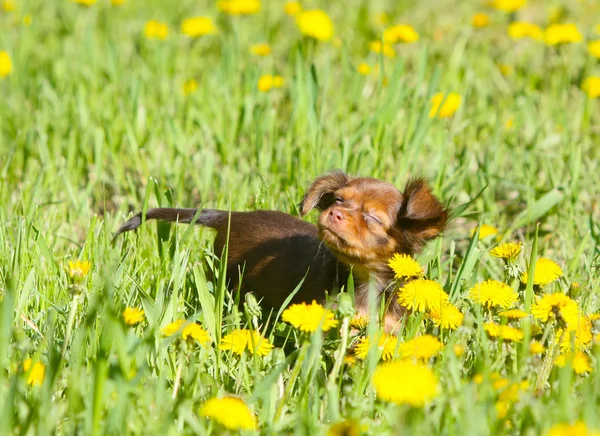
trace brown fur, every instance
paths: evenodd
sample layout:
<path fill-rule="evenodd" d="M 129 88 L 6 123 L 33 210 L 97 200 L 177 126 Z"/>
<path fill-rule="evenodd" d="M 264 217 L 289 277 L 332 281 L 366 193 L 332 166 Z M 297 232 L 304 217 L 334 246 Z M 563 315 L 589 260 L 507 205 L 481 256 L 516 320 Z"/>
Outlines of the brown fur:
<path fill-rule="evenodd" d="M 279 307 L 305 276 L 303 284 L 293 301 L 324 300 L 326 292 L 332 293 L 347 282 L 349 271 L 354 274 L 357 309 L 363 314 L 367 314 L 369 279 L 374 283 L 380 296 L 391 295 L 393 273 L 387 263 L 394 253 L 414 254 L 420 250 L 427 241 L 438 236 L 445 228 L 449 212 L 436 198 L 424 180 L 416 179 L 409 182 L 402 193 L 391 184 L 372 178 L 352 178 L 339 171 L 316 178 L 300 203 L 300 211 L 304 216 L 316 207 L 321 212 L 316 226 L 287 214 L 275 211 L 231 212 L 227 276 L 231 288 L 238 288 L 240 271 L 244 272 L 240 288 L 241 292 L 253 292 L 269 307 Z M 229 212 L 216 210 L 176 209 L 148 209 L 145 218 L 197 224 L 216 229 L 215 253 L 220 254 L 226 244 Z M 387 298 L 389 306 L 385 322 L 388 330 L 396 323 L 403 312 L 394 298 Z M 120 228 L 115 236 L 141 226 L 141 212 Z"/>

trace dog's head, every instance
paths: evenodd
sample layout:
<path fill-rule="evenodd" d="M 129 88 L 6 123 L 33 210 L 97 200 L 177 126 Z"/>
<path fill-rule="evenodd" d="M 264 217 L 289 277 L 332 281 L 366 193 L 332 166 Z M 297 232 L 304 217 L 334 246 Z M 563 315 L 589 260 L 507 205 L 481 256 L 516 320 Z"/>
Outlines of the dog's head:
<path fill-rule="evenodd" d="M 321 211 L 318 222 L 319 236 L 327 246 L 339 259 L 348 264 L 359 265 L 387 264 L 388 259 L 395 253 L 403 253 L 412 254 L 420 250 L 427 241 L 439 235 L 445 228 L 448 218 L 448 211 L 432 193 L 430 188 L 423 179 L 414 179 L 407 184 L 403 192 L 386 182 L 371 178 L 351 178 L 339 170 L 316 179 L 305 195 L 300 205 L 301 214 L 305 215 L 315 208 Z"/>

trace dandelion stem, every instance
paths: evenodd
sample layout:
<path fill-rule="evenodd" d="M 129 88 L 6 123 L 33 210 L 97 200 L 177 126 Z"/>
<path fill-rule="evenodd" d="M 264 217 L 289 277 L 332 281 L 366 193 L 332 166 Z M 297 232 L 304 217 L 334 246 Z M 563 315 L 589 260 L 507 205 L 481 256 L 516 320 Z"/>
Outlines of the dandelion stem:
<path fill-rule="evenodd" d="M 177 395 L 180 385 L 181 376 L 183 368 L 183 353 L 181 352 L 179 353 L 178 366 L 176 372 L 172 397 L 172 399 L 176 399 Z"/>
<path fill-rule="evenodd" d="M 279 402 L 274 418 L 274 422 L 278 421 L 283 411 L 283 408 L 286 403 L 287 399 L 291 394 L 295 382 L 299 375 L 302 365 L 307 353 L 308 347 L 308 342 L 305 342 L 300 350 L 295 366 L 291 375 L 289 379 L 283 395 Z"/>
<path fill-rule="evenodd" d="M 75 294 L 71 303 L 66 329 L 64 340 L 61 352 L 61 358 L 64 360 L 67 347 L 68 346 L 73 329 L 74 320 L 76 315 L 80 297 L 80 294 Z"/>
<path fill-rule="evenodd" d="M 341 342 L 339 348 L 336 353 L 336 359 L 333 367 L 328 379 L 327 386 L 327 391 L 329 394 L 329 409 L 332 420 L 337 420 L 339 417 L 339 408 L 338 406 L 339 392 L 336 385 L 336 381 L 340 371 L 347 348 L 349 327 L 350 320 L 349 317 L 344 317 L 341 330 Z"/>
<path fill-rule="evenodd" d="M 551 369 L 556 358 L 557 354 L 557 343 L 560 348 L 560 344 L 562 344 L 566 330 L 563 330 L 558 341 L 559 342 L 553 341 L 549 344 L 548 350 L 545 361 L 544 361 L 540 375 L 536 383 L 536 391 L 541 391 L 545 385 L 549 377 Z"/>

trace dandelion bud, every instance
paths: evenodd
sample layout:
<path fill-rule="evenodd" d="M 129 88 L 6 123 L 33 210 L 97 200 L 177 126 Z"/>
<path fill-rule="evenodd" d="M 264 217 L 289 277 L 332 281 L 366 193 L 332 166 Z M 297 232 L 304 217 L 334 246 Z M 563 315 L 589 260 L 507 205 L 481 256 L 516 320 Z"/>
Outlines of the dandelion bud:
<path fill-rule="evenodd" d="M 354 316 L 355 312 L 356 312 L 353 304 L 352 299 L 349 294 L 345 293 L 341 293 L 343 294 L 339 294 L 338 299 L 339 304 L 338 307 L 338 311 L 341 317 L 350 317 Z"/>

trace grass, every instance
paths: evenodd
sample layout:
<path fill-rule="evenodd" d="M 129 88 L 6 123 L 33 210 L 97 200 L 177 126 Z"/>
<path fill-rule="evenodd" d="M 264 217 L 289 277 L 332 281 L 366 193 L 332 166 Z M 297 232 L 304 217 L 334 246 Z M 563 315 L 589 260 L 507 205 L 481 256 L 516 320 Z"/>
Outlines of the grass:
<path fill-rule="evenodd" d="M 127 2 L 118 7 L 102 0 L 88 8 L 68 1 L 44 2 L 35 0 L 19 3 L 15 11 L 0 13 L 0 49 L 11 54 L 13 73 L 0 80 L 0 335 L 0 434 L 221 434 L 220 425 L 198 414 L 205 400 L 228 393 L 241 396 L 255 413 L 262 434 L 320 434 L 341 420 L 355 420 L 364 432 L 422 434 L 541 434 L 557 424 L 583 420 L 589 428 L 600 429 L 597 411 L 600 391 L 598 345 L 586 347 L 593 371 L 577 376 L 570 367 L 554 368 L 552 350 L 541 356 L 528 355 L 528 341 L 543 324 L 530 317 L 520 325 L 526 333 L 521 345 L 490 339 L 482 329 L 490 314 L 467 298 L 469 288 L 486 279 L 505 280 L 502 262 L 487 255 L 497 236 L 480 240 L 470 232 L 482 222 L 499 228 L 498 240 L 524 242 L 518 266 L 522 272 L 539 256 L 549 257 L 562 266 L 564 277 L 543 288 L 521 285 L 519 307 L 529 309 L 536 295 L 563 290 L 576 300 L 582 314 L 598 313 L 600 230 L 597 200 L 600 195 L 599 105 L 579 88 L 586 76 L 600 75 L 600 67 L 582 43 L 551 47 L 535 41 L 508 39 L 505 28 L 511 16 L 466 2 L 443 0 L 435 5 L 373 1 L 320 3 L 334 21 L 337 40 L 325 43 L 302 38 L 280 3 L 264 2 L 262 12 L 246 18 L 220 15 L 212 2 Z M 216 341 L 234 328 L 258 324 L 255 311 L 238 309 L 223 280 L 208 281 L 204 268 L 221 271 L 223 266 L 211 251 L 211 231 L 199 228 L 150 224 L 110 245 L 112 234 L 131 212 L 150 206 L 212 207 L 236 210 L 274 209 L 296 214 L 298 201 L 313 178 L 333 168 L 386 180 L 401 188 L 409 177 L 422 174 L 457 212 L 452 227 L 418 257 L 466 316 L 458 331 L 440 331 L 421 317 L 410 316 L 399 336 L 399 343 L 427 332 L 444 341 L 444 351 L 427 363 L 439 379 L 438 395 L 422 409 L 378 400 L 371 380 L 378 363 L 375 346 L 366 361 L 342 365 L 348 316 L 337 314 L 344 328 L 305 337 L 271 318 L 258 326 L 277 347 L 266 357 L 235 355 L 216 346 L 190 346 L 161 334 L 161 328 L 177 319 L 196 320 Z M 386 10 L 393 23 L 409 22 L 421 34 L 418 43 L 397 46 L 397 57 L 387 60 L 367 51 L 369 41 L 378 39 L 383 26 L 374 17 Z M 574 22 L 590 41 L 599 11 L 595 2 L 562 2 L 562 21 Z M 192 40 L 179 33 L 181 19 L 198 15 L 214 16 L 221 34 Z M 430 97 L 438 91 L 460 93 L 463 103 L 450 119 L 429 118 Z M 493 373 L 511 383 L 527 382 L 503 417 L 496 408 L 503 391 Z M 545 3 L 532 1 L 514 17 L 547 26 L 550 21 Z M 22 363 L 29 357 L 46 367 L 42 386 L 28 386 Z M 169 24 L 170 36 L 164 41 L 144 38 L 144 23 L 154 18 Z M 285 87 L 262 93 L 256 87 L 260 75 L 275 73 L 285 77 Z M 127 328 L 120 315 L 127 306 L 144 308 L 147 322 Z M 91 272 L 79 282 L 68 275 L 67 262 L 80 259 L 91 262 Z M 481 9 L 491 14 L 491 27 L 471 29 L 470 16 Z M 251 55 L 249 46 L 269 41 L 274 52 L 263 59 Z M 384 73 L 361 76 L 356 70 L 361 61 Z M 186 97 L 181 93 L 183 82 L 195 78 L 198 90 Z M 467 352 L 458 357 L 452 345 L 463 344 Z M 546 345 L 559 333 L 551 325 Z M 475 374 L 484 374 L 481 385 L 473 381 Z M 23 25 L 23 15 L 31 16 L 31 25 Z M 539 384 L 545 367 L 548 380 Z"/>

